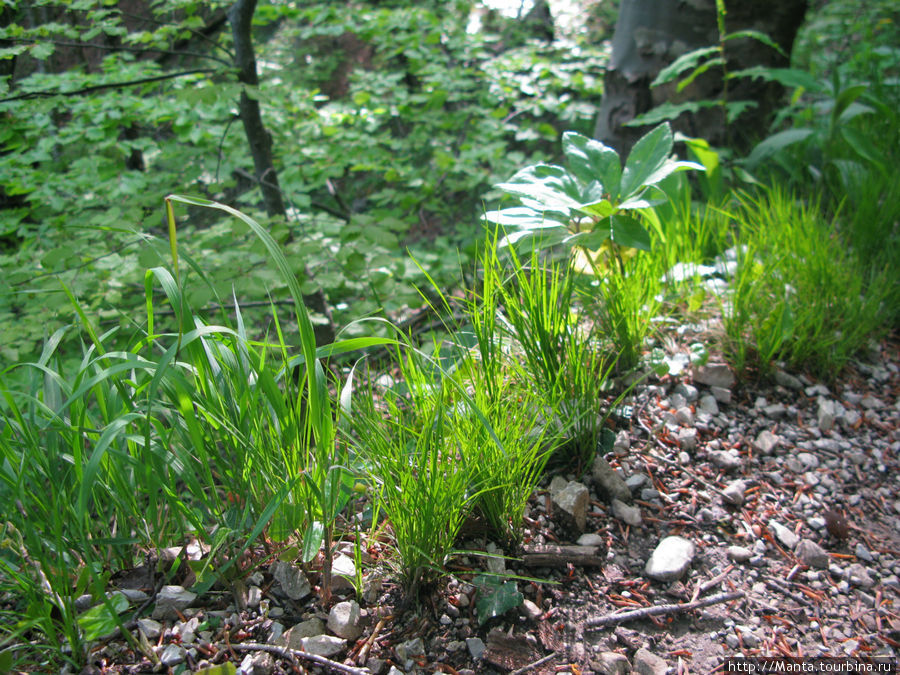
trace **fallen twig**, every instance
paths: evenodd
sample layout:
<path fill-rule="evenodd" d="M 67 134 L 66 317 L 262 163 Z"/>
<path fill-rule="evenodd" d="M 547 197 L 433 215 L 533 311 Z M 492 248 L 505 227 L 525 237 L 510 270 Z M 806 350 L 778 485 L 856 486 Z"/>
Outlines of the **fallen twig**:
<path fill-rule="evenodd" d="M 520 675 L 549 661 L 558 655 L 555 651 L 533 662 L 513 671 L 511 671 L 509 675 Z"/>
<path fill-rule="evenodd" d="M 745 594 L 741 590 L 732 592 L 721 593 L 691 602 L 674 604 L 659 605 L 605 616 L 590 620 L 584 624 L 586 628 L 592 629 L 650 617 L 684 612 L 711 605 L 743 598 Z"/>
<path fill-rule="evenodd" d="M 243 643 L 230 645 L 230 650 L 241 651 L 263 651 L 271 653 L 292 661 L 298 658 L 306 660 L 333 670 L 354 675 L 370 675 L 370 671 L 366 669 L 360 669 L 340 663 L 312 653 L 267 644 L 257 643 Z"/>

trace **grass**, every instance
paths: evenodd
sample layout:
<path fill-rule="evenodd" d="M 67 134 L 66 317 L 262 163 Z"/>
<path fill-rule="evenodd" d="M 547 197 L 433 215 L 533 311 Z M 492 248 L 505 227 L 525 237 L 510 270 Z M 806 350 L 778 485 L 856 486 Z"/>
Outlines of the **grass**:
<path fill-rule="evenodd" d="M 196 537 L 211 553 L 192 567 L 200 590 L 231 582 L 248 571 L 236 561 L 280 552 L 305 565 L 323 560 L 322 603 L 329 603 L 330 558 L 342 514 L 361 503 L 351 498 L 364 478 L 375 517 L 372 534 L 390 540 L 390 559 L 410 599 L 422 595 L 444 574 L 464 523 L 475 515 L 486 523 L 490 537 L 512 548 L 521 540 L 524 508 L 550 461 L 583 468 L 596 453 L 617 374 L 645 368 L 647 340 L 664 305 L 675 320 L 690 321 L 692 308 L 666 303 L 669 297 L 694 298 L 701 292 L 699 276 L 667 282 L 665 273 L 677 263 L 709 263 L 727 247 L 738 251 L 736 273 L 722 302 L 725 354 L 739 371 L 768 373 L 778 361 L 831 381 L 867 344 L 898 325 L 896 184 L 886 176 L 871 173 L 855 177 L 855 192 L 838 201 L 821 195 L 821 183 L 803 193 L 765 186 L 718 202 L 697 204 L 683 175 L 671 177 L 668 205 L 642 214 L 652 236 L 652 250 L 592 261 L 590 276 L 533 250 L 502 255 L 493 236 L 482 247 L 476 287 L 459 304 L 435 286 L 442 310 L 461 310 L 463 318 L 440 344 L 421 345 L 391 326 L 392 338 L 355 338 L 319 347 L 291 267 L 270 235 L 250 217 L 218 204 L 176 196 L 168 200 L 173 269 L 154 268 L 145 275 L 146 319 L 142 331 L 128 339 L 113 331 L 100 335 L 70 292 L 77 325 L 53 334 L 37 362 L 12 365 L 0 373 L 0 493 L 5 515 L 0 526 L 1 666 L 21 670 L 84 666 L 91 643 L 129 619 L 133 610 L 104 595 L 112 572 L 135 566 L 144 555 Z M 285 320 L 273 307 L 267 331 L 246 327 L 240 308 L 210 324 L 193 314 L 180 273 L 173 204 L 181 202 L 220 209 L 250 226 L 291 291 L 295 311 Z M 338 377 L 326 360 L 354 350 L 382 346 L 391 348 L 400 381 L 387 389 L 356 365 Z M 157 331 L 157 286 L 177 316 L 173 331 Z M 79 359 L 60 352 L 65 335 L 78 332 L 84 341 Z M 87 592 L 95 599 L 91 614 L 78 614 L 73 599 Z"/>
<path fill-rule="evenodd" d="M 742 197 L 734 212 L 738 227 L 736 238 L 739 257 L 736 277 L 724 310 L 727 352 L 737 367 L 742 369 L 750 365 L 766 373 L 777 359 L 796 369 L 807 369 L 818 377 L 831 382 L 853 357 L 890 327 L 885 318 L 896 312 L 896 268 L 886 264 L 875 266 L 864 261 L 856 250 L 847 246 L 835 223 L 825 218 L 816 202 L 806 203 L 784 190 L 773 188 L 755 195 Z"/>

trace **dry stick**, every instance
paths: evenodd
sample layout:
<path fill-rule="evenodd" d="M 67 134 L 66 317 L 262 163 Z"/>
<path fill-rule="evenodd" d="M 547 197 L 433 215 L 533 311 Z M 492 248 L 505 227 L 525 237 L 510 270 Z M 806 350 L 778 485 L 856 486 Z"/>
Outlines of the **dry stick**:
<path fill-rule="evenodd" d="M 555 651 L 550 654 L 520 668 L 510 672 L 509 675 L 520 675 L 549 661 L 558 655 Z"/>
<path fill-rule="evenodd" d="M 304 659 L 314 663 L 334 670 L 352 675 L 370 675 L 369 669 L 360 669 L 340 663 L 312 653 L 260 643 L 242 643 L 230 645 L 230 649 L 237 651 L 263 651 L 271 653 L 292 661 L 296 658 Z M 217 646 L 221 649 L 221 644 Z"/>
<path fill-rule="evenodd" d="M 774 579 L 765 581 L 766 586 L 771 589 L 779 592 L 794 600 L 797 603 L 807 607 L 812 604 L 808 599 L 803 596 L 792 591 Z"/>
<path fill-rule="evenodd" d="M 594 629 L 625 622 L 657 616 L 684 612 L 711 605 L 743 598 L 745 594 L 741 590 L 713 595 L 693 602 L 652 606 L 610 615 L 590 620 L 585 624 L 585 628 Z"/>

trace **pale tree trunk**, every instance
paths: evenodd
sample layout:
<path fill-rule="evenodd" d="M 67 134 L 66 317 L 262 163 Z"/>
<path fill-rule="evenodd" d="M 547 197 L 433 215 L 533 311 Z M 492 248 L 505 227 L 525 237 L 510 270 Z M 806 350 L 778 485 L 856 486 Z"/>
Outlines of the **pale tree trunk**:
<path fill-rule="evenodd" d="M 674 83 L 650 89 L 650 84 L 662 69 L 685 52 L 719 44 L 715 0 L 622 0 L 613 40 L 612 58 L 605 79 L 605 88 L 594 136 L 625 154 L 648 128 L 623 126 L 626 122 L 666 101 L 719 100 L 723 92 L 722 69 L 712 69 L 680 93 L 676 93 Z M 711 108 L 692 114 L 682 114 L 672 124 L 673 128 L 691 136 L 703 137 L 715 145 L 731 144 L 743 149 L 765 132 L 774 110 L 780 105 L 783 92 L 778 85 L 742 78 L 728 81 L 727 101 L 753 100 L 758 103 L 727 128 L 721 108 Z M 751 29 L 767 34 L 789 55 L 806 10 L 808 0 L 734 0 L 726 3 L 726 32 Z M 729 73 L 752 66 L 787 67 L 788 59 L 755 39 L 728 40 L 725 47 Z"/>
<path fill-rule="evenodd" d="M 253 159 L 255 177 L 260 187 L 266 211 L 270 217 L 286 217 L 286 208 L 273 161 L 271 138 L 263 123 L 258 101 L 242 89 L 239 105 L 240 115 Z M 238 69 L 238 80 L 249 87 L 257 87 L 259 83 L 251 33 L 252 19 L 258 0 L 239 0 L 228 10 L 228 17 L 231 24 L 235 51 L 235 64 Z M 313 293 L 304 297 L 305 304 L 315 312 L 326 317 L 328 323 L 315 325 L 317 343 L 332 343 L 336 334 L 322 288 Z M 308 278 L 309 272 L 304 268 Z"/>

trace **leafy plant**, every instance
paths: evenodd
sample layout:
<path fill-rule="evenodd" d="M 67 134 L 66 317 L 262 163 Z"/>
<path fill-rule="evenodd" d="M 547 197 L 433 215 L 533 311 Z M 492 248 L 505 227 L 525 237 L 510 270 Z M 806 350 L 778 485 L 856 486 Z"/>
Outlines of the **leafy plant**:
<path fill-rule="evenodd" d="M 497 188 L 518 198 L 523 205 L 485 213 L 485 219 L 502 227 L 508 232 L 501 245 L 529 245 L 540 249 L 560 243 L 573 250 L 575 270 L 594 276 L 598 282 L 597 288 L 604 302 L 604 326 L 614 337 L 621 355 L 619 365 L 627 369 L 636 365 L 643 335 L 640 316 L 633 313 L 643 307 L 630 302 L 644 295 L 639 291 L 630 293 L 625 260 L 640 250 L 650 251 L 650 236 L 640 221 L 642 212 L 666 200 L 666 195 L 658 188 L 661 181 L 680 170 L 704 170 L 700 164 L 678 160 L 671 155 L 674 141 L 669 124 L 662 124 L 644 135 L 634 146 L 623 167 L 617 153 L 606 145 L 573 132 L 563 134 L 563 149 L 567 166 L 539 164 L 522 170 Z"/>

